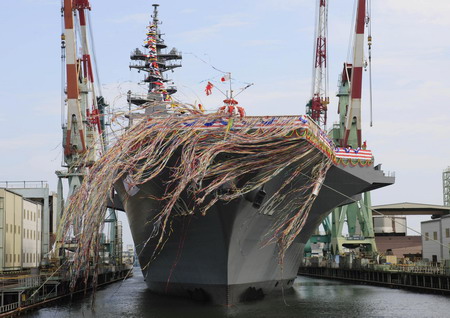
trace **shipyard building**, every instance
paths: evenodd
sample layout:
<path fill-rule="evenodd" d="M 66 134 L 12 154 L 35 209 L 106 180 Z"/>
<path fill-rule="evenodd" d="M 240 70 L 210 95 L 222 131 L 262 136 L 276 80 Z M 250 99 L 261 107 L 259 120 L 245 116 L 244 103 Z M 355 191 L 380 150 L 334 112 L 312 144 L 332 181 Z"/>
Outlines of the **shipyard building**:
<path fill-rule="evenodd" d="M 52 217 L 56 200 L 56 194 L 53 193 L 49 194 L 48 185 L 43 182 L 36 184 L 21 182 L 20 185 L 7 182 L 0 182 L 0 271 L 10 271 L 33 268 L 39 267 L 44 256 L 48 253 L 49 247 L 49 239 L 56 228 L 58 219 L 56 216 Z"/>
<path fill-rule="evenodd" d="M 446 259 L 450 259 L 449 249 L 450 245 L 450 215 L 446 215 L 436 219 L 421 222 L 421 227 L 423 250 L 423 257 L 428 259 L 433 262 L 440 262 Z"/>
<path fill-rule="evenodd" d="M 42 223 L 41 221 L 43 208 L 41 203 L 23 198 L 21 195 L 7 189 L 0 188 L 0 271 L 19 270 L 23 268 L 27 268 L 38 267 L 41 259 L 41 250 L 42 242 L 41 237 L 42 233 L 41 229 Z"/>

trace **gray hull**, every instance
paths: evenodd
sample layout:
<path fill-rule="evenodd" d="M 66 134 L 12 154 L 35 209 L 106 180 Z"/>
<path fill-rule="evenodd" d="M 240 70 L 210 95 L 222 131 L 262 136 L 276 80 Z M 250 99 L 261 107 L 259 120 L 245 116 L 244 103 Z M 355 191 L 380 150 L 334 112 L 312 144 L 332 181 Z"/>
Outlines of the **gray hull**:
<path fill-rule="evenodd" d="M 149 199 L 149 195 L 162 197 L 162 181 L 168 175 L 139 186 L 139 192 L 132 196 L 127 195 L 122 182 L 116 183 L 116 189 L 123 203 L 129 222 L 142 270 L 149 289 L 157 293 L 205 299 L 217 304 L 229 305 L 241 301 L 257 298 L 291 286 L 296 276 L 302 258 L 304 245 L 331 209 L 348 201 L 348 197 L 352 197 L 366 191 L 393 183 L 393 179 L 384 176 L 382 172 L 370 167 L 348 167 L 332 166 L 328 171 L 322 187 L 313 205 L 303 228 L 281 260 L 279 256 L 278 244 L 266 244 L 276 221 L 273 215 L 263 214 L 261 210 L 254 207 L 252 195 L 242 196 L 230 202 L 218 201 L 204 217 L 198 214 L 173 216 L 169 227 L 171 232 L 158 255 L 153 255 L 157 239 L 149 240 L 150 235 L 158 228 L 153 222 L 153 218 L 161 209 L 162 201 Z M 285 173 L 281 173 L 264 185 L 268 198 L 279 189 L 285 178 Z M 298 186 L 307 182 L 306 177 L 301 176 L 293 183 Z M 187 203 L 190 199 L 187 195 L 184 199 Z M 151 262 L 152 256 L 157 256 Z"/>

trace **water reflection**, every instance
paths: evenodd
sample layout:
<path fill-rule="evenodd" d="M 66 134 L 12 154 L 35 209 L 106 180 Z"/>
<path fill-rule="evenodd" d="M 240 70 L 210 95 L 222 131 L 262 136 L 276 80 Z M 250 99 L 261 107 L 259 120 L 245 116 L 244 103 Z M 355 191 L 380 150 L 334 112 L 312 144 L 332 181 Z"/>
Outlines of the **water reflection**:
<path fill-rule="evenodd" d="M 91 306 L 91 297 L 74 299 L 69 302 L 57 304 L 26 315 L 26 317 L 106 317 L 110 318 L 119 317 L 159 318 L 184 317 L 188 318 L 219 317 L 304 317 L 310 318 L 319 317 L 448 317 L 450 309 L 450 299 L 444 296 L 420 294 L 399 290 L 362 285 L 353 285 L 340 282 L 299 277 L 294 284 L 294 288 L 274 297 L 268 297 L 262 301 L 237 305 L 229 307 L 205 305 L 179 298 L 172 298 L 152 294 L 147 289 L 139 270 L 135 270 L 135 276 L 121 283 L 111 285 L 97 291 L 94 306 Z"/>

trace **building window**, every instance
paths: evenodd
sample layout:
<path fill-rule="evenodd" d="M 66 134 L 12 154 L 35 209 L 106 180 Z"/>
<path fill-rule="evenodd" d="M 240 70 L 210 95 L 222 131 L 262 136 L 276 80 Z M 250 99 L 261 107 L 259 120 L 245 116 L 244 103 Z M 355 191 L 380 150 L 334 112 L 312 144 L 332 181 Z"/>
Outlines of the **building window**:
<path fill-rule="evenodd" d="M 425 241 L 428 241 L 429 239 L 429 234 L 427 231 L 425 234 Z"/>
<path fill-rule="evenodd" d="M 450 236 L 450 228 L 446 228 L 446 238 L 449 238 Z"/>
<path fill-rule="evenodd" d="M 439 239 L 437 237 L 437 233 L 435 230 L 433 233 L 433 239 L 435 240 Z"/>

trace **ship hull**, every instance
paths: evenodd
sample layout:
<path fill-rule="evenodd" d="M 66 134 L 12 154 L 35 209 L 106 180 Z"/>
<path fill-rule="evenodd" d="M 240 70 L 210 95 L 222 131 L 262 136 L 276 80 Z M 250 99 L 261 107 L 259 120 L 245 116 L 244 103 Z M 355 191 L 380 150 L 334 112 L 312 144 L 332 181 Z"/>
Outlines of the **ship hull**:
<path fill-rule="evenodd" d="M 312 206 L 302 230 L 288 249 L 281 256 L 278 243 L 270 242 L 274 228 L 277 224 L 277 213 L 272 214 L 254 205 L 254 193 L 241 196 L 229 202 L 217 201 L 204 216 L 196 212 L 186 215 L 179 214 L 170 217 L 161 249 L 155 250 L 158 240 L 160 224 L 155 222 L 155 217 L 162 208 L 163 202 L 149 197 L 162 197 L 164 193 L 163 182 L 168 176 L 166 171 L 157 178 L 139 186 L 139 192 L 129 196 L 123 182 L 118 182 L 115 187 L 123 203 L 126 211 L 140 264 L 147 284 L 150 290 L 157 293 L 206 300 L 218 304 L 229 305 L 242 301 L 257 299 L 282 289 L 291 287 L 299 268 L 306 242 L 329 212 L 335 207 L 345 203 L 351 197 L 367 191 L 393 182 L 386 179 L 381 171 L 377 171 L 372 167 L 342 167 L 333 165 L 328 171 L 319 193 Z M 265 184 L 264 189 L 267 199 L 278 191 L 288 174 L 298 163 L 293 163 Z M 307 183 L 311 171 L 306 170 L 292 182 L 297 186 Z M 181 201 L 188 202 L 193 199 L 185 194 Z M 152 233 L 155 238 L 149 239 Z"/>

